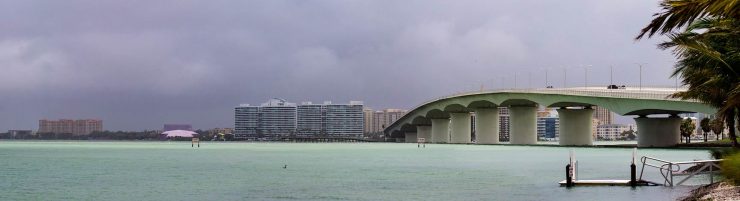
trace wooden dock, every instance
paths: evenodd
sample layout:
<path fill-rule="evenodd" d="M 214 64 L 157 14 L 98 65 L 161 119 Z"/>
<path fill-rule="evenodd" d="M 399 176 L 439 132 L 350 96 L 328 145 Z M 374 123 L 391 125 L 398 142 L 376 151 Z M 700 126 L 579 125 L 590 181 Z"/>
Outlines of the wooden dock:
<path fill-rule="evenodd" d="M 574 180 L 573 182 L 574 186 L 630 186 L 630 180 Z M 655 186 L 662 185 L 653 182 L 645 181 L 638 181 L 636 186 Z M 559 182 L 560 186 L 566 186 L 566 180 L 562 180 L 564 181 Z"/>

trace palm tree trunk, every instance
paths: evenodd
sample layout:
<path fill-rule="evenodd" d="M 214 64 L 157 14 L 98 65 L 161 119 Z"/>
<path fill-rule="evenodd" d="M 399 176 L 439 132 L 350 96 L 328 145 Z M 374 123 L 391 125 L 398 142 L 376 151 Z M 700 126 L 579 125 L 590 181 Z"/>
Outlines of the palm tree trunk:
<path fill-rule="evenodd" d="M 737 141 L 736 132 L 735 133 L 736 127 L 735 118 L 736 112 L 734 111 L 729 111 L 730 114 L 726 115 L 726 119 L 728 128 L 729 128 L 729 132 L 728 134 L 730 139 L 732 143 L 732 146 L 736 148 L 740 148 L 740 146 Z"/>

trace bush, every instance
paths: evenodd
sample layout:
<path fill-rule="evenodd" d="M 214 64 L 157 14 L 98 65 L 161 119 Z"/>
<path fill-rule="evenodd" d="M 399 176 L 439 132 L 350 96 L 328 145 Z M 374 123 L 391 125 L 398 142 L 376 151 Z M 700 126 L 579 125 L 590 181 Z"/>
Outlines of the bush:
<path fill-rule="evenodd" d="M 732 182 L 736 185 L 740 184 L 740 154 L 736 153 L 736 154 L 725 156 L 723 161 L 720 164 L 723 176 L 725 176 L 728 180 Z"/>
<path fill-rule="evenodd" d="M 738 150 L 734 148 L 717 148 L 719 149 L 714 149 L 710 150 L 710 154 L 711 154 L 713 158 L 718 159 L 722 159 L 728 156 L 734 155 L 734 154 L 738 153 Z"/>

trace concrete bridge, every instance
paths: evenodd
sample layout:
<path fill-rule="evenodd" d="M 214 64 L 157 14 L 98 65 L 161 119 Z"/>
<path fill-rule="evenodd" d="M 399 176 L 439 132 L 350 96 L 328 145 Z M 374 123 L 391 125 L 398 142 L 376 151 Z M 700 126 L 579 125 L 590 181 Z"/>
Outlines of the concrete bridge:
<path fill-rule="evenodd" d="M 592 122 L 593 106 L 603 107 L 620 115 L 634 115 L 638 131 L 638 147 L 662 147 L 673 146 L 680 143 L 679 127 L 681 120 L 677 115 L 683 113 L 702 113 L 713 114 L 717 109 L 694 100 L 683 100 L 667 97 L 682 89 L 668 88 L 614 89 L 585 87 L 579 88 L 544 89 L 519 89 L 464 93 L 438 98 L 419 105 L 404 116 L 386 128 L 384 132 L 394 138 L 405 138 L 412 142 L 419 138 L 424 138 L 431 143 L 471 143 L 471 114 L 475 114 L 476 144 L 499 144 L 499 107 L 509 107 L 510 144 L 537 144 L 537 107 L 556 107 L 560 120 L 559 145 L 593 145 Z"/>

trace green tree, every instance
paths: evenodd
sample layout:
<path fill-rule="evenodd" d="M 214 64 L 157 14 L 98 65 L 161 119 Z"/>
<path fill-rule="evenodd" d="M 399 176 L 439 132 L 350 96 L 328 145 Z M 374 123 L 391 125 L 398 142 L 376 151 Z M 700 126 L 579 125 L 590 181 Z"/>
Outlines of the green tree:
<path fill-rule="evenodd" d="M 702 132 L 702 133 L 704 137 L 704 142 L 707 142 L 708 134 L 711 130 L 710 123 L 710 119 L 705 117 L 700 121 L 700 125 Z"/>
<path fill-rule="evenodd" d="M 725 127 L 724 125 L 724 121 L 721 119 L 716 118 L 712 120 L 710 124 L 711 124 L 711 128 L 713 133 L 715 134 L 717 139 L 715 140 L 719 140 L 723 133 Z"/>
<path fill-rule="evenodd" d="M 685 137 L 686 141 L 686 143 L 690 143 L 690 138 L 693 134 L 696 127 L 692 120 L 693 119 L 687 118 L 683 120 L 682 121 L 680 125 L 680 132 L 681 136 Z"/>

